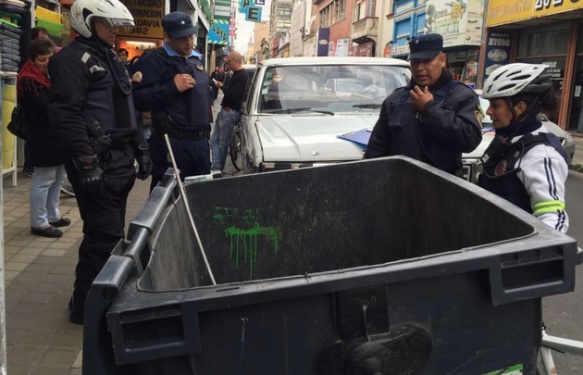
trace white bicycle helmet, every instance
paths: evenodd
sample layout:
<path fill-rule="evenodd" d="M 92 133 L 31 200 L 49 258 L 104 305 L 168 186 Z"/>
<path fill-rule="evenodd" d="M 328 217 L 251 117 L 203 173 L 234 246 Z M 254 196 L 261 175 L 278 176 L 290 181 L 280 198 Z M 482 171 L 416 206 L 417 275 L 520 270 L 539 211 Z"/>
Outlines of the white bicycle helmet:
<path fill-rule="evenodd" d="M 482 98 L 489 99 L 511 97 L 520 93 L 542 94 L 551 88 L 551 81 L 550 77 L 546 71 L 546 65 L 540 64 L 512 63 L 501 67 L 495 70 L 487 79 L 484 85 Z"/>
<path fill-rule="evenodd" d="M 92 36 L 91 25 L 91 21 L 93 17 L 100 17 L 106 19 L 112 26 L 125 27 L 134 27 L 134 19 L 132 15 L 125 5 L 118 0 L 75 0 L 71 8 L 71 26 L 81 35 L 88 38 Z"/>

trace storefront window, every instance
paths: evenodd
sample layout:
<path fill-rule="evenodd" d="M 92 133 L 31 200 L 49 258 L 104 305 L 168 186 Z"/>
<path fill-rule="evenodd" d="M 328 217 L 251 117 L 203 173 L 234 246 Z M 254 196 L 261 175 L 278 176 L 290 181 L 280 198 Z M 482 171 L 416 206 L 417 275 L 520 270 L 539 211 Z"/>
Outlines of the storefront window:
<path fill-rule="evenodd" d="M 583 24 L 579 24 L 579 28 L 577 44 L 577 55 L 575 59 L 573 78 L 574 81 L 572 86 L 573 90 L 571 94 L 571 102 L 567 130 L 576 132 L 583 133 L 583 57 Z"/>
<path fill-rule="evenodd" d="M 517 57 L 517 62 L 544 64 L 548 66 L 548 71 L 552 78 L 555 95 L 558 101 L 563 95 L 563 86 L 566 58 L 570 34 L 569 25 L 541 29 L 525 31 L 520 34 L 520 38 Z M 558 106 L 556 110 L 546 114 L 552 122 L 557 123 L 559 115 Z"/>

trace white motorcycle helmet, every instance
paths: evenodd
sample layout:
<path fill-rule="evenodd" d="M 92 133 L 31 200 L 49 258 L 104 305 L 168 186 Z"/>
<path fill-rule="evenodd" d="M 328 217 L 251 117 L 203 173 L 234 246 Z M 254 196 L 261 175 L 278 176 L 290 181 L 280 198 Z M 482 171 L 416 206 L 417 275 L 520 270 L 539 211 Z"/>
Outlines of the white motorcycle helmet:
<path fill-rule="evenodd" d="M 499 68 L 490 74 L 485 83 L 483 89 L 483 98 L 488 99 L 511 97 L 520 93 L 543 94 L 551 88 L 551 80 L 546 70 L 546 65 L 540 64 L 512 63 Z"/>
<path fill-rule="evenodd" d="M 132 15 L 125 5 L 118 0 L 75 0 L 71 8 L 71 27 L 81 35 L 87 38 L 91 37 L 92 33 L 91 28 L 91 22 L 93 17 L 100 17 L 107 20 L 111 26 L 126 27 L 134 27 L 134 19 Z"/>

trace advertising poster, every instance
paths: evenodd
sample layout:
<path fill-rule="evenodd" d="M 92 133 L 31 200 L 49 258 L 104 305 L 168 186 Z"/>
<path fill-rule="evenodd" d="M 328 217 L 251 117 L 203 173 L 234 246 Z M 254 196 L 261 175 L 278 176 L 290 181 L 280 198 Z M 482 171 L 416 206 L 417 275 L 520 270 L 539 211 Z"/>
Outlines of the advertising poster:
<path fill-rule="evenodd" d="M 511 35 L 508 33 L 494 32 L 488 32 L 487 38 L 487 43 L 485 52 L 484 73 L 484 80 L 497 68 L 510 62 L 511 40 Z"/>
<path fill-rule="evenodd" d="M 348 56 L 349 39 L 347 38 L 343 38 L 345 39 L 338 39 L 336 45 L 336 56 Z"/>
<path fill-rule="evenodd" d="M 425 27 L 426 33 L 438 33 L 442 35 L 444 40 L 444 47 L 449 47 L 469 45 L 479 46 L 481 43 L 483 16 L 485 4 L 483 0 L 453 0 L 449 1 L 437 0 L 428 0 L 426 10 Z"/>

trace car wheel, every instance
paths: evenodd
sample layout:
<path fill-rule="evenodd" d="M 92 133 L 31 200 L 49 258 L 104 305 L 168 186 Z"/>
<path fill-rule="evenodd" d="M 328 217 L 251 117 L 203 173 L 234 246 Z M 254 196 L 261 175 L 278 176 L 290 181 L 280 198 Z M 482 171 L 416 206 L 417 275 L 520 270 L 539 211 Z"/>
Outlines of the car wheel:
<path fill-rule="evenodd" d="M 237 171 L 241 171 L 243 167 L 243 157 L 241 148 L 241 144 L 240 129 L 239 125 L 236 125 L 231 136 L 229 148 L 230 156 L 232 163 L 234 167 Z"/>

